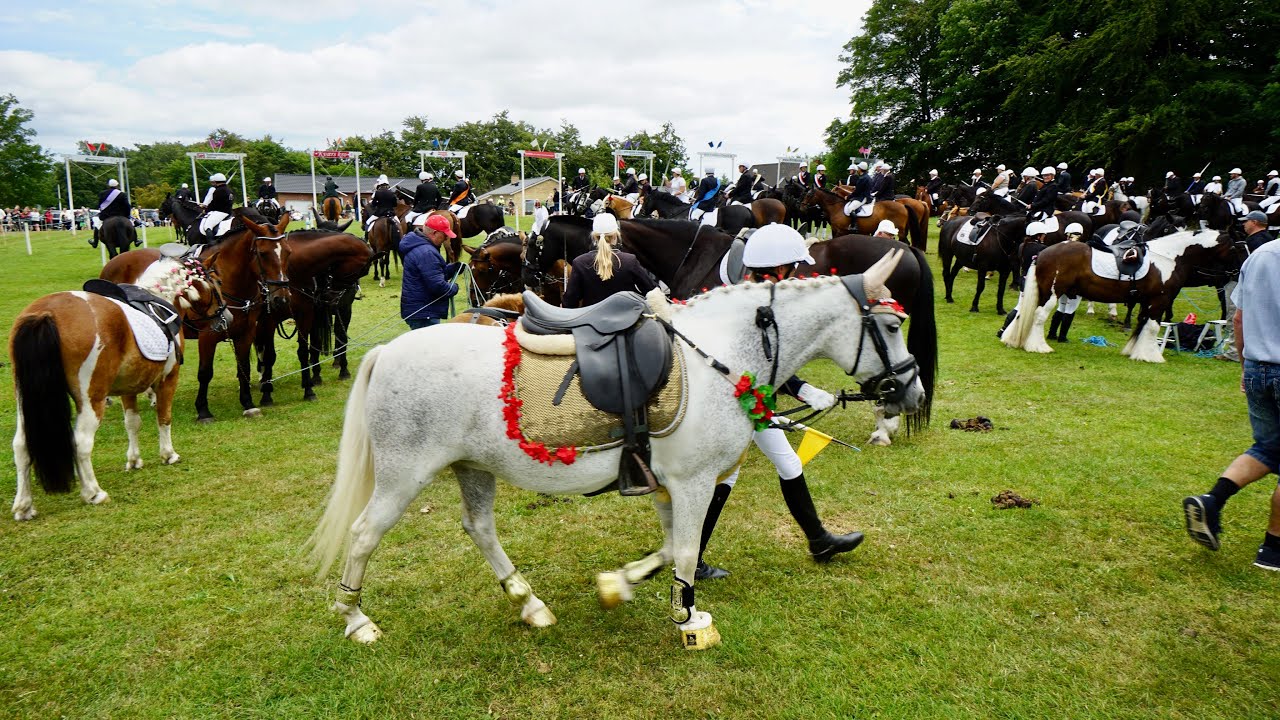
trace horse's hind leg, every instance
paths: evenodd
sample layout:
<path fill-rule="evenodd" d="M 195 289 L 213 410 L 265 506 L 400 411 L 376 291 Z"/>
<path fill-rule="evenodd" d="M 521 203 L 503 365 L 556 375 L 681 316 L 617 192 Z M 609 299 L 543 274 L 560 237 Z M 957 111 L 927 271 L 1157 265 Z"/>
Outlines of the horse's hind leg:
<path fill-rule="evenodd" d="M 168 375 L 155 386 L 155 391 L 159 453 L 162 463 L 168 465 L 175 464 L 180 461 L 180 457 L 173 447 L 171 433 L 173 401 L 179 377 L 179 366 L 175 365 Z"/>
<path fill-rule="evenodd" d="M 493 511 L 496 484 L 494 476 L 490 473 L 460 466 L 453 466 L 459 483 L 462 497 L 462 525 L 488 562 L 500 582 L 500 586 L 510 602 L 520 608 L 521 618 L 527 624 L 533 627 L 546 627 L 556 623 L 556 617 L 533 592 L 529 584 L 514 566 L 504 551 L 496 534 Z"/>
<path fill-rule="evenodd" d="M 128 443 L 125 470 L 139 469 L 143 467 L 143 461 L 141 457 L 139 438 L 139 431 L 142 421 L 137 409 L 137 395 L 123 395 L 120 400 L 123 408 L 124 422 L 127 434 Z"/>
<path fill-rule="evenodd" d="M 626 564 L 620 570 L 598 573 L 597 578 L 597 590 L 600 603 L 604 609 L 610 610 L 632 599 L 634 586 L 653 576 L 671 563 L 672 555 L 671 541 L 673 524 L 673 514 L 670 494 L 661 486 L 653 495 L 653 503 L 664 532 L 664 547 L 659 551 L 651 553 L 643 558 Z"/>
<path fill-rule="evenodd" d="M 98 484 L 92 463 L 92 454 L 97 430 L 101 423 L 102 416 L 105 410 L 105 396 L 93 399 L 85 398 L 77 404 L 78 412 L 74 429 L 76 456 L 76 469 L 81 481 L 81 497 L 87 504 L 99 504 L 109 501 L 109 496 Z"/>
<path fill-rule="evenodd" d="M 26 440 L 25 427 L 21 409 L 21 401 L 19 397 L 16 409 L 16 429 L 12 445 L 17 475 L 15 498 L 12 507 L 12 511 L 15 521 L 22 521 L 29 520 L 37 516 L 33 504 L 31 477 L 32 463 Z"/>

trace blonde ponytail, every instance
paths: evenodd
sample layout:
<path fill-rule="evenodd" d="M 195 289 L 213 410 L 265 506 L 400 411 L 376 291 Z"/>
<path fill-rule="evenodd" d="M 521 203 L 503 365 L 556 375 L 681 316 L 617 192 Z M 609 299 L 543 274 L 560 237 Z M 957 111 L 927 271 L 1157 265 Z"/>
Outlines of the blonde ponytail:
<path fill-rule="evenodd" d="M 604 233 L 596 234 L 592 233 L 597 237 L 597 248 L 594 269 L 601 280 L 610 280 L 614 273 L 615 265 L 620 264 L 613 248 L 612 240 L 616 237 L 617 233 Z"/>

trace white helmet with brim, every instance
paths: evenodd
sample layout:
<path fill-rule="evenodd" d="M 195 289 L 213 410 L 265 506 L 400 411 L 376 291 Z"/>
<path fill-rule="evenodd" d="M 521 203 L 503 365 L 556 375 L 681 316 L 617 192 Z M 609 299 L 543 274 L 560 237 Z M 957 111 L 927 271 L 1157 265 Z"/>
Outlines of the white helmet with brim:
<path fill-rule="evenodd" d="M 809 252 L 804 239 L 799 232 L 786 225 L 773 223 L 755 231 L 748 240 L 743 255 L 743 262 L 746 267 L 755 268 L 771 268 L 799 263 L 813 264 L 814 260 Z"/>

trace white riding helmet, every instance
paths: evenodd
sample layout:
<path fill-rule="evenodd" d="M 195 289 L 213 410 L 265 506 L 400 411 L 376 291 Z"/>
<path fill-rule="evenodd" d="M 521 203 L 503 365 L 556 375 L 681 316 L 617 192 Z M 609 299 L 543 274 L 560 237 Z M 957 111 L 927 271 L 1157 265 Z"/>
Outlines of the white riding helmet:
<path fill-rule="evenodd" d="M 263 182 L 270 183 L 272 182 L 272 178 L 270 177 L 264 177 L 263 180 Z"/>
<path fill-rule="evenodd" d="M 419 180 L 425 180 L 430 177 L 430 173 L 425 171 L 421 171 L 418 175 Z"/>
<path fill-rule="evenodd" d="M 112 188 L 116 188 L 120 185 L 116 179 L 111 179 L 108 183 L 108 187 Z"/>
<path fill-rule="evenodd" d="M 376 184 L 379 185 L 389 185 L 389 178 L 384 174 L 382 174 L 377 177 Z"/>
<path fill-rule="evenodd" d="M 462 179 L 464 176 L 463 172 L 461 169 L 457 169 L 454 173 L 455 177 Z"/>
<path fill-rule="evenodd" d="M 426 172 L 426 180 L 434 180 L 435 178 L 434 174 L 430 172 Z"/>
<path fill-rule="evenodd" d="M 1025 233 L 1028 237 L 1046 233 L 1048 228 L 1043 222 L 1036 221 L 1027 225 Z"/>
<path fill-rule="evenodd" d="M 1277 172 L 1279 171 L 1272 169 L 1267 175 L 1268 178 L 1273 177 L 1280 176 L 1280 172 Z"/>
<path fill-rule="evenodd" d="M 997 172 L 1002 172 L 1006 170 L 1006 166 L 1003 164 L 999 164 L 996 168 Z"/>
<path fill-rule="evenodd" d="M 585 168 L 580 167 L 577 171 L 579 175 L 580 174 L 585 174 L 586 172 Z"/>
<path fill-rule="evenodd" d="M 187 183 L 182 183 L 181 186 L 181 188 L 188 189 L 189 187 Z"/>
<path fill-rule="evenodd" d="M 1064 231 L 1066 235 L 1076 234 L 1083 235 L 1084 230 L 1082 224 L 1073 222 L 1066 226 Z"/>
<path fill-rule="evenodd" d="M 648 179 L 648 175 L 644 173 L 642 173 L 637 176 L 637 180 L 639 181 L 643 181 Z"/>
<path fill-rule="evenodd" d="M 888 172 L 893 170 L 891 169 L 893 169 L 891 165 L 887 163 L 882 163 L 881 166 L 884 170 Z"/>
<path fill-rule="evenodd" d="M 708 167 L 710 168 L 706 168 L 705 174 L 708 175 L 715 175 L 716 173 L 715 169 Z"/>
<path fill-rule="evenodd" d="M 897 234 L 898 230 L 896 226 L 891 220 L 885 219 L 886 220 L 881 220 L 876 229 L 875 233 L 886 232 L 895 235 Z"/>
<path fill-rule="evenodd" d="M 626 174 L 631 175 L 635 175 L 635 169 L 633 168 L 627 168 Z"/>
<path fill-rule="evenodd" d="M 1104 177 L 1105 175 L 1105 169 L 1100 167 L 1096 169 L 1096 174 L 1100 177 Z"/>
<path fill-rule="evenodd" d="M 1213 182 L 1220 182 L 1221 180 L 1221 176 L 1215 175 L 1212 179 Z"/>
<path fill-rule="evenodd" d="M 1021 176 L 1024 177 L 1034 177 L 1038 174 L 1034 167 L 1027 167 L 1022 171 Z"/>
<path fill-rule="evenodd" d="M 1196 172 L 1192 174 L 1193 179 L 1194 178 L 1198 178 L 1201 177 L 1201 173 L 1200 172 Z"/>
<path fill-rule="evenodd" d="M 226 176 L 222 173 L 216 173 L 209 177 L 209 182 L 226 182 Z"/>
<path fill-rule="evenodd" d="M 1042 175 L 1046 175 L 1055 176 L 1056 172 L 1055 168 L 1051 167 L 1045 167 L 1041 172 Z"/>
<path fill-rule="evenodd" d="M 1064 170 L 1068 169 L 1068 165 L 1064 162 L 1060 162 L 1057 166 L 1057 169 L 1062 169 Z"/>
<path fill-rule="evenodd" d="M 856 162 L 851 160 L 851 162 L 849 166 L 848 167 L 849 171 L 857 168 L 857 164 Z"/>
<path fill-rule="evenodd" d="M 746 267 L 755 268 L 770 268 L 798 263 L 814 264 L 814 260 L 810 254 L 801 234 L 787 225 L 773 223 L 757 230 L 750 236 L 743 254 L 743 262 Z"/>
<path fill-rule="evenodd" d="M 929 171 L 929 175 L 932 176 L 936 176 L 939 174 L 938 170 L 934 169 L 933 169 Z"/>
<path fill-rule="evenodd" d="M 826 169 L 824 164 L 819 164 L 816 169 L 816 170 L 821 171 L 825 171 Z"/>
<path fill-rule="evenodd" d="M 620 232 L 619 224 L 616 217 L 609 213 L 602 213 L 597 215 L 593 218 L 592 231 L 593 234 L 607 234 Z"/>
<path fill-rule="evenodd" d="M 674 175 L 682 175 L 682 171 L 678 168 L 674 168 L 672 171 L 673 176 Z"/>
<path fill-rule="evenodd" d="M 975 175 L 981 175 L 983 171 L 979 168 L 973 171 L 974 176 Z"/>
<path fill-rule="evenodd" d="M 1229 174 L 1234 175 L 1238 175 L 1242 174 L 1242 173 L 1241 169 L 1237 167 L 1237 168 L 1230 169 Z"/>
<path fill-rule="evenodd" d="M 858 163 L 858 168 L 863 171 L 869 170 L 868 169 L 868 164 L 864 161 Z"/>
<path fill-rule="evenodd" d="M 1174 177 L 1174 172 L 1172 171 L 1168 171 L 1165 176 L 1166 178 L 1170 178 Z"/>

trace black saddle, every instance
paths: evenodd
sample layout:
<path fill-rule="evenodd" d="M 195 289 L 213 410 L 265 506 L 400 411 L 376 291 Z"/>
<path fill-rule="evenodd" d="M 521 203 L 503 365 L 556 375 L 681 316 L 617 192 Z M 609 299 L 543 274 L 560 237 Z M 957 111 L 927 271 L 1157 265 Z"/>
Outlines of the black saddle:
<path fill-rule="evenodd" d="M 172 343 L 181 331 L 181 320 L 173 305 L 139 286 L 130 284 L 117 284 L 104 279 L 94 278 L 85 281 L 82 289 L 87 292 L 114 299 L 126 304 L 140 311 L 158 325 Z M 179 352 L 179 363 L 183 359 Z"/>
<path fill-rule="evenodd" d="M 647 405 L 651 397 L 664 387 L 670 375 L 673 349 L 670 333 L 655 319 L 647 316 L 648 308 L 642 296 L 633 292 L 618 293 L 597 304 L 581 309 L 569 309 L 552 306 L 527 290 L 524 294 L 525 313 L 520 322 L 526 332 L 536 335 L 570 334 L 574 337 L 576 358 L 560 387 L 561 396 L 576 372 L 584 396 L 596 409 L 623 417 L 624 449 L 619 476 L 619 488 L 623 495 L 640 495 L 657 488 L 656 480 L 648 466 L 650 454 L 647 419 Z"/>

